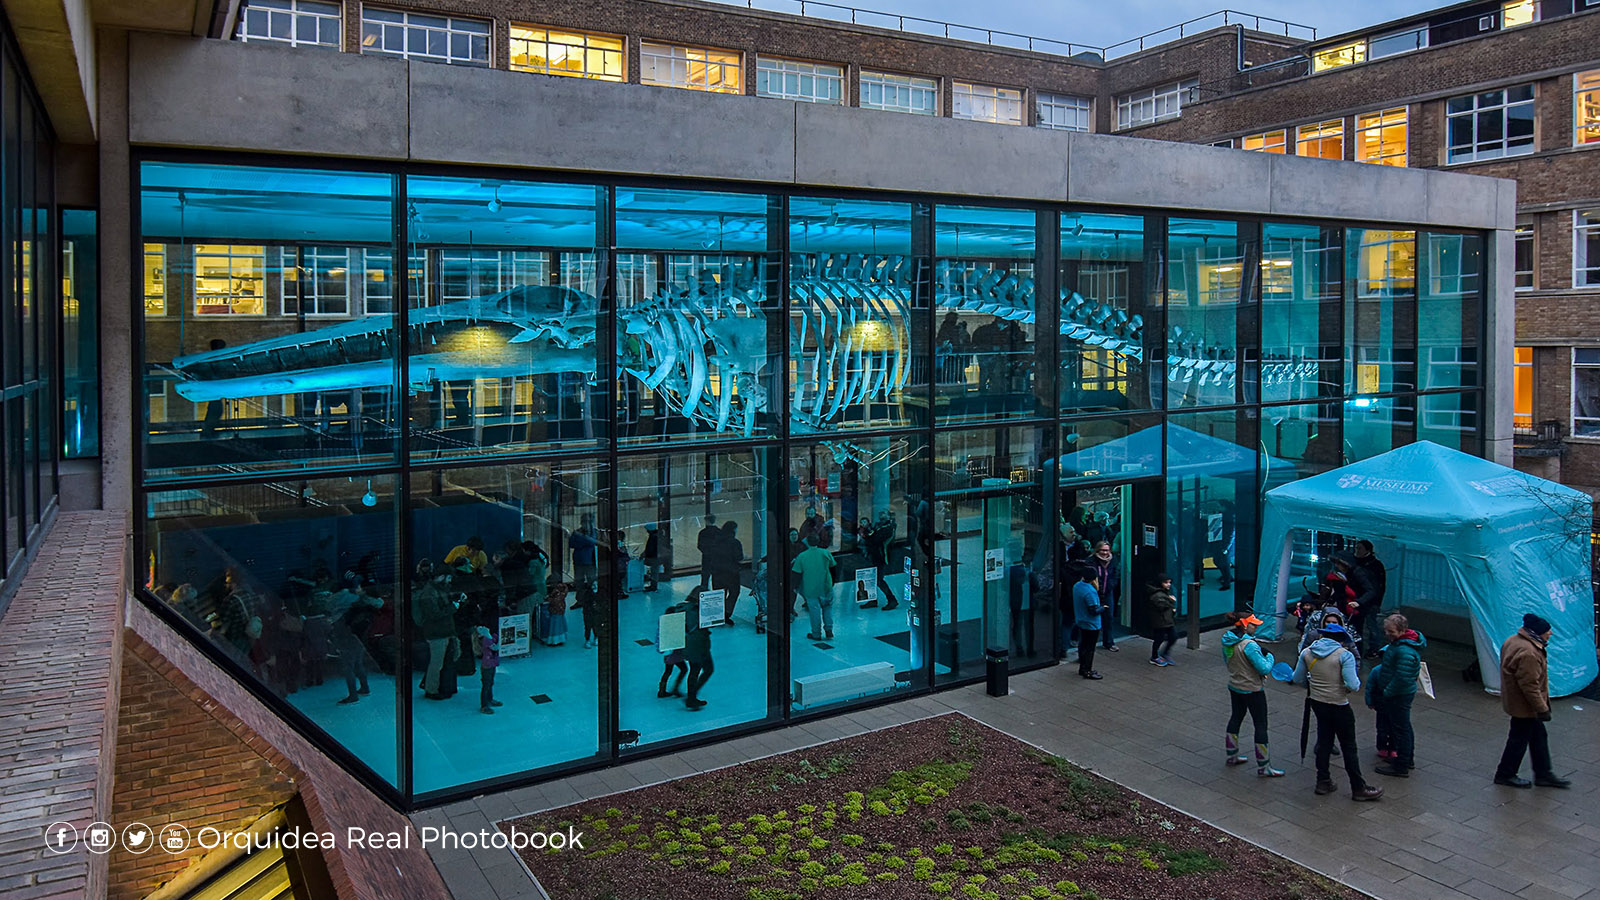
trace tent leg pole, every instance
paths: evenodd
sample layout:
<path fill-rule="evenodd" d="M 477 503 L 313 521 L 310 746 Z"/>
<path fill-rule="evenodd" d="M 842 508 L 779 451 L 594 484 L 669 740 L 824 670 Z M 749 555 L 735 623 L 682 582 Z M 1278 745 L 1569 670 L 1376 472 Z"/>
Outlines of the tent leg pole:
<path fill-rule="evenodd" d="M 1186 647 L 1191 650 L 1198 650 L 1200 646 L 1200 598 L 1201 584 L 1198 580 L 1188 584 L 1187 601 L 1187 624 Z"/>
<path fill-rule="evenodd" d="M 1292 532 L 1285 537 L 1281 550 L 1278 569 L 1276 588 L 1275 607 L 1277 633 L 1280 639 L 1285 633 L 1287 610 L 1286 604 L 1288 589 L 1287 581 L 1291 570 L 1293 539 Z"/>

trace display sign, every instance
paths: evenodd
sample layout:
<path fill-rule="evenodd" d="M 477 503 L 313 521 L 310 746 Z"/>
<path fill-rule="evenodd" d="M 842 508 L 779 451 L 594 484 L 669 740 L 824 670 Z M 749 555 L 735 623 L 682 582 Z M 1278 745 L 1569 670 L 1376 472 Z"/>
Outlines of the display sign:
<path fill-rule="evenodd" d="M 686 642 L 686 614 L 681 611 L 664 613 L 658 620 L 657 648 L 660 653 L 667 653 L 683 649 Z"/>
<path fill-rule="evenodd" d="M 531 616 L 526 614 L 499 617 L 498 628 L 499 653 L 501 657 L 513 657 L 529 654 L 531 647 Z"/>
<path fill-rule="evenodd" d="M 1154 547 L 1158 546 L 1158 532 L 1156 526 L 1152 525 L 1143 525 L 1143 546 L 1150 547 Z"/>
<path fill-rule="evenodd" d="M 838 472 L 829 472 L 827 478 L 827 492 L 831 494 L 838 494 L 841 490 L 841 474 Z"/>
<path fill-rule="evenodd" d="M 1223 516 L 1219 513 L 1210 515 L 1207 520 L 1207 542 L 1214 543 L 1220 542 L 1223 538 Z"/>
<path fill-rule="evenodd" d="M 998 581 L 1004 577 L 1004 549 L 990 549 L 985 552 L 984 577 L 985 581 Z"/>
<path fill-rule="evenodd" d="M 858 605 L 864 606 L 872 603 L 876 603 L 879 599 L 877 582 L 878 572 L 876 567 L 857 568 L 854 577 L 855 586 L 854 595 Z"/>
<path fill-rule="evenodd" d="M 725 614 L 725 590 L 710 590 L 701 592 L 699 600 L 699 627 L 708 628 L 724 624 Z"/>

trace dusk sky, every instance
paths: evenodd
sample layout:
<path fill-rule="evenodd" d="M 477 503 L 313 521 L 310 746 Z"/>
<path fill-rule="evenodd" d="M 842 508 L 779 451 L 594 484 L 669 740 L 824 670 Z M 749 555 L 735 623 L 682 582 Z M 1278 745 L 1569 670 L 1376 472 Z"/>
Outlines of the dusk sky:
<path fill-rule="evenodd" d="M 871 0 L 834 0 L 838 5 L 920 17 L 959 24 L 980 26 L 1029 35 L 1096 46 L 1110 45 L 1224 8 L 1229 0 L 1115 0 L 1111 2 L 1089 2 L 1082 0 Z M 1240 0 L 1230 4 L 1244 12 L 1272 17 L 1316 28 L 1318 36 L 1329 36 L 1447 4 L 1447 0 L 1346 0 L 1338 4 L 1309 3 L 1298 0 Z M 797 13 L 799 0 L 753 0 L 756 7 Z M 720 0 L 738 6 L 747 6 L 746 0 Z M 862 18 L 864 24 L 890 24 L 882 21 Z M 815 15 L 829 15 L 829 10 L 817 8 Z"/>

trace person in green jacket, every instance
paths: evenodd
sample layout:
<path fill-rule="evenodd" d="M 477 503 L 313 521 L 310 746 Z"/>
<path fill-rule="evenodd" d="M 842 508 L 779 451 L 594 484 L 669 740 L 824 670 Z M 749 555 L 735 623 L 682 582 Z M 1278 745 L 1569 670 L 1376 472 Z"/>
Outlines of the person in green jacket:
<path fill-rule="evenodd" d="M 1386 735 L 1393 746 L 1385 761 L 1374 768 L 1377 774 L 1394 777 L 1407 777 L 1414 766 L 1415 737 L 1410 718 L 1421 666 L 1421 651 L 1427 646 L 1424 637 L 1409 627 L 1407 617 L 1394 613 L 1384 620 L 1383 630 L 1388 642 L 1382 651 L 1382 661 L 1368 676 L 1372 685 L 1370 703 L 1376 713 L 1380 738 L 1379 755 L 1383 755 L 1382 736 Z"/>
<path fill-rule="evenodd" d="M 822 537 L 815 535 L 808 535 L 803 542 L 806 548 L 793 560 L 792 571 L 796 577 L 794 584 L 798 592 L 804 600 L 810 617 L 811 630 L 806 636 L 807 640 L 817 641 L 833 638 L 833 616 L 831 608 L 835 583 L 833 575 L 835 560 L 831 553 L 818 544 Z"/>
<path fill-rule="evenodd" d="M 1267 699 L 1264 687 L 1264 677 L 1271 672 L 1274 662 L 1272 655 L 1262 650 L 1254 635 L 1257 628 L 1263 621 L 1251 613 L 1234 611 L 1227 614 L 1227 621 L 1232 627 L 1225 631 L 1221 639 L 1222 652 L 1229 674 L 1229 691 L 1231 711 L 1225 734 L 1226 764 L 1232 766 L 1249 763 L 1249 757 L 1240 752 L 1239 733 L 1245 714 L 1249 713 L 1254 726 L 1255 758 L 1259 777 L 1282 777 L 1285 771 L 1271 766 L 1269 753 Z"/>

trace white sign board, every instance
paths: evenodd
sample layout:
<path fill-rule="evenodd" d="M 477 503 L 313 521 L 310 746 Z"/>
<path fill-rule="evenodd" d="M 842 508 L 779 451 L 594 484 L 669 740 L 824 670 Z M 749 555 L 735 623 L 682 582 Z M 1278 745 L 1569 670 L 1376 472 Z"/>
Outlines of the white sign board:
<path fill-rule="evenodd" d="M 984 581 L 997 581 L 1004 578 L 1004 549 L 989 549 L 985 552 Z"/>
<path fill-rule="evenodd" d="M 699 599 L 699 627 L 708 628 L 724 624 L 725 612 L 725 590 L 710 590 L 701 592 Z"/>
<path fill-rule="evenodd" d="M 1209 515 L 1207 525 L 1207 541 L 1211 543 L 1220 542 L 1223 538 L 1223 518 L 1220 513 Z"/>
<path fill-rule="evenodd" d="M 530 642 L 531 632 L 529 614 L 516 615 L 499 617 L 498 628 L 499 653 L 503 657 L 513 657 L 529 654 L 531 646 Z"/>
<path fill-rule="evenodd" d="M 667 653 L 683 649 L 686 643 L 686 615 L 683 611 L 664 613 L 658 620 L 658 629 L 657 644 L 659 653 Z"/>
<path fill-rule="evenodd" d="M 1154 547 L 1158 546 L 1158 534 L 1156 526 L 1152 525 L 1143 525 L 1143 545 L 1149 547 Z"/>
<path fill-rule="evenodd" d="M 854 597 L 860 606 L 879 601 L 877 581 L 878 571 L 875 566 L 856 569 L 854 579 Z"/>

